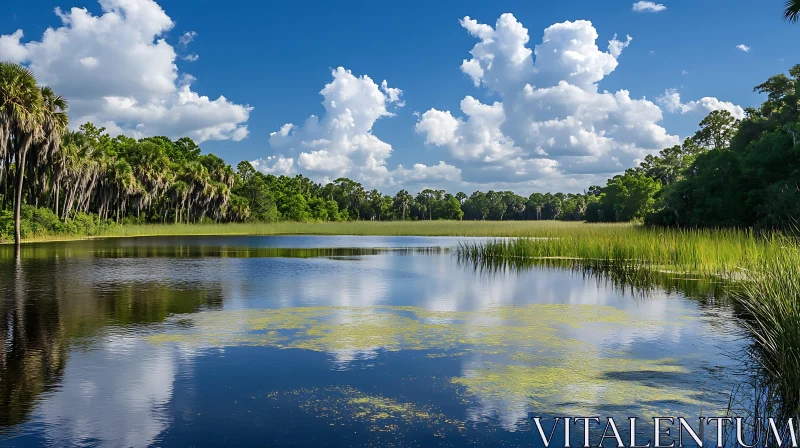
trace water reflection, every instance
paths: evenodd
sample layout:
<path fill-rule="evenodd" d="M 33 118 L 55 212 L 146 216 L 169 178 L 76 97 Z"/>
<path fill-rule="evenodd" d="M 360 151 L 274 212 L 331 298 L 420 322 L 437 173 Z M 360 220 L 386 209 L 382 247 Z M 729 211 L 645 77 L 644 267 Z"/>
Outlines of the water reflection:
<path fill-rule="evenodd" d="M 72 353 L 60 386 L 43 400 L 36 413 L 35 419 L 44 430 L 43 439 L 55 446 L 69 446 L 79 442 L 109 446 L 127 446 L 131 447 L 148 446 L 167 428 L 170 418 L 166 408 L 172 397 L 174 380 L 178 370 L 178 362 L 172 349 L 148 347 L 124 336 L 106 337 L 93 351 L 81 350 Z"/>
<path fill-rule="evenodd" d="M 68 445 L 137 446 L 198 443 L 226 443 L 222 435 L 236 432 L 242 441 L 282 443 L 278 433 L 300 422 L 318 430 L 300 433 L 310 442 L 328 439 L 341 424 L 354 434 L 369 434 L 372 427 L 393 428 L 379 440 L 397 442 L 399 427 L 433 435 L 422 414 L 438 416 L 427 423 L 449 428 L 457 443 L 516 441 L 529 410 L 629 415 L 674 410 L 690 415 L 724 404 L 735 380 L 727 372 L 733 363 L 728 354 L 744 346 L 730 310 L 716 305 L 717 289 L 684 278 L 631 293 L 626 284 L 569 266 L 477 267 L 460 263 L 450 252 L 459 239 L 322 237 L 202 238 L 164 239 L 126 239 L 24 246 L 21 263 L 0 260 L 0 333 L 3 339 L 0 369 L 0 443 L 4 446 Z M 337 418 L 318 403 L 334 401 L 342 407 Z M 218 425 L 210 435 L 198 428 Z M 374 439 L 345 439 L 358 445 Z"/>
<path fill-rule="evenodd" d="M 3 342 L 0 354 L 0 388 L 2 392 L 2 405 L 0 409 L 0 425 L 7 426 L 19 424 L 27 418 L 39 395 L 56 386 L 63 376 L 70 346 L 96 348 L 100 346 L 114 347 L 114 340 L 121 341 L 138 327 L 161 321 L 171 315 L 221 307 L 223 300 L 219 281 L 165 283 L 136 273 L 143 269 L 152 273 L 164 271 L 157 266 L 128 265 L 116 263 L 96 265 L 92 260 L 78 260 L 53 257 L 48 259 L 23 259 L 22 264 L 0 263 L 0 278 L 6 279 L 2 285 L 0 332 Z"/>

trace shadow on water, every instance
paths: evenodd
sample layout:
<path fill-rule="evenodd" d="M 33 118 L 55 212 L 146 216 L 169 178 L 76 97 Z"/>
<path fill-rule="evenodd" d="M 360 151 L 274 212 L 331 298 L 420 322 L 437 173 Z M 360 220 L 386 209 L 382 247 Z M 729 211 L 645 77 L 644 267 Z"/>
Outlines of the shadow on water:
<path fill-rule="evenodd" d="M 25 260 L 44 258 L 196 258 L 206 257 L 227 258 L 306 258 L 329 257 L 352 257 L 384 254 L 389 252 L 397 254 L 420 255 L 440 254 L 450 252 L 448 247 L 398 247 L 376 248 L 285 248 L 267 247 L 263 248 L 188 244 L 184 245 L 78 245 L 49 243 L 51 244 L 30 244 L 22 247 L 21 258 Z M 0 261 L 14 259 L 13 247 L 0 245 Z"/>
<path fill-rule="evenodd" d="M 678 293 L 707 305 L 727 304 L 728 292 L 726 288 L 732 283 L 720 277 L 698 276 L 688 273 L 672 272 L 660 269 L 656 266 L 630 263 L 609 263 L 604 260 L 590 261 L 571 258 L 505 258 L 501 257 L 477 258 L 457 252 L 456 256 L 460 264 L 470 267 L 477 273 L 488 275 L 504 274 L 511 272 L 519 273 L 535 269 L 543 270 L 552 269 L 568 270 L 585 279 L 594 279 L 600 287 L 612 287 L 624 294 L 629 294 L 638 298 L 645 298 L 657 290 L 668 293 Z"/>

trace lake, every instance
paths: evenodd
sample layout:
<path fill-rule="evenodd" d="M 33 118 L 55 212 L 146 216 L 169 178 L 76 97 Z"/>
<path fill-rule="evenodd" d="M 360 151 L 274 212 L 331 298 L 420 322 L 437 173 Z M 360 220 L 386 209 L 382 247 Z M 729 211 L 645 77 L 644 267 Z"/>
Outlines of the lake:
<path fill-rule="evenodd" d="M 309 236 L 236 237 L 232 236 L 111 239 L 25 245 L 18 263 L 10 246 L 0 247 L 0 400 L 0 447 L 95 446 L 111 447 L 256 445 L 343 446 L 459 446 L 476 445 L 533 446 L 538 441 L 528 418 L 530 412 L 541 416 L 568 415 L 628 417 L 724 415 L 732 390 L 742 381 L 737 373 L 747 342 L 730 309 L 675 287 L 658 287 L 641 292 L 570 268 L 488 269 L 460 261 L 452 250 L 465 238 Z"/>

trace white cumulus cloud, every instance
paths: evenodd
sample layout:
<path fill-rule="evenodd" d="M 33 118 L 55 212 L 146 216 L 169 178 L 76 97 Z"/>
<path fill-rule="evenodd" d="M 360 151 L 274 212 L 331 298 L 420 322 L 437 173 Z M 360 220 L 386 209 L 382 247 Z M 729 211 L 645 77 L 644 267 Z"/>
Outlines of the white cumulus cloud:
<path fill-rule="evenodd" d="M 661 109 L 650 100 L 632 98 L 626 89 L 617 92 L 599 91 L 598 83 L 617 68 L 620 55 L 632 41 L 631 37 L 609 39 L 605 52 L 598 45 L 598 34 L 590 21 L 560 22 L 545 29 L 541 43 L 530 49 L 528 31 L 512 14 L 503 14 L 493 27 L 465 17 L 460 24 L 479 41 L 471 51 L 472 58 L 461 63 L 461 71 L 471 77 L 475 86 L 482 86 L 500 96 L 501 101 L 485 104 L 472 96 L 466 96 L 460 103 L 461 117 L 449 111 L 431 109 L 421 115 L 415 130 L 424 137 L 427 144 L 445 149 L 448 157 L 460 161 L 465 181 L 496 185 L 514 184 L 523 189 L 527 186 L 556 185 L 574 189 L 574 183 L 595 181 L 603 175 L 623 171 L 651 152 L 676 144 L 679 137 L 667 133 L 659 123 L 663 118 Z"/>
<path fill-rule="evenodd" d="M 62 22 L 60 27 L 47 29 L 38 41 L 22 42 L 23 32 L 19 30 L 12 34 L 0 36 L 0 59 L 25 64 L 32 69 L 40 83 L 49 85 L 70 100 L 70 116 L 73 127 L 91 120 L 114 133 L 122 133 L 136 137 L 148 135 L 189 136 L 201 142 L 205 140 L 240 140 L 248 135 L 246 123 L 252 107 L 231 102 L 223 96 L 212 99 L 191 89 L 192 76 L 178 71 L 176 63 L 176 51 L 165 39 L 165 33 L 172 29 L 173 21 L 154 0 L 100 0 L 102 14 L 96 16 L 84 8 L 74 7 L 67 11 L 55 9 Z M 189 31 L 179 39 L 184 46 L 194 38 L 195 33 Z"/>
<path fill-rule="evenodd" d="M 685 114 L 693 112 L 701 112 L 708 113 L 718 110 L 725 110 L 731 113 L 737 119 L 742 119 L 746 116 L 743 108 L 730 102 L 722 101 L 714 97 L 704 97 L 697 101 L 682 102 L 680 94 L 674 89 L 669 89 L 662 95 L 657 98 L 657 102 L 663 106 L 668 112 Z"/>
<path fill-rule="evenodd" d="M 393 170 L 389 170 L 388 163 L 393 147 L 372 134 L 372 129 L 376 121 L 381 118 L 394 116 L 393 110 L 403 106 L 402 90 L 389 86 L 387 80 L 377 84 L 367 75 L 357 76 L 341 66 L 332 71 L 333 80 L 321 90 L 325 112 L 322 116 L 311 115 L 302 125 L 286 124 L 270 134 L 270 146 L 280 154 L 253 161 L 254 166 L 262 172 L 276 174 L 287 174 L 300 171 L 324 182 L 346 176 L 370 186 L 385 186 L 401 184 L 446 181 L 457 182 L 460 178 L 460 170 L 443 162 L 433 166 L 414 164 L 411 169 L 399 165 Z"/>
<path fill-rule="evenodd" d="M 743 44 L 740 44 L 736 46 L 736 48 L 744 52 L 748 52 L 750 51 L 750 47 Z"/>
<path fill-rule="evenodd" d="M 633 11 L 638 12 L 660 12 L 665 10 L 668 8 L 662 4 L 658 4 L 651 1 L 639 1 L 634 3 L 632 7 Z"/>
<path fill-rule="evenodd" d="M 192 42 L 197 35 L 198 34 L 194 31 L 188 31 L 183 34 L 179 39 L 180 44 L 185 46 Z"/>
<path fill-rule="evenodd" d="M 291 175 L 296 173 L 293 159 L 285 157 L 281 155 L 276 155 L 274 156 L 269 156 L 263 159 L 258 159 L 250 162 L 254 168 L 267 174 L 273 174 L 278 176 L 283 175 Z"/>

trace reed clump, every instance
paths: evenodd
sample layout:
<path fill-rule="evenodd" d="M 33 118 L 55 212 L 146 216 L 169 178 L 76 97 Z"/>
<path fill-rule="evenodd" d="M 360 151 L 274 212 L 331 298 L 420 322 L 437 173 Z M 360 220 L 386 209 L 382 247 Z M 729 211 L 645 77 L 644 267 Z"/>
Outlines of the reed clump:
<path fill-rule="evenodd" d="M 457 253 L 460 257 L 475 260 L 495 259 L 508 261 L 516 259 L 575 259 L 586 265 L 599 270 L 651 270 L 679 274 L 688 274 L 704 276 L 735 276 L 745 261 L 757 256 L 762 257 L 776 253 L 790 237 L 778 234 L 759 235 L 750 230 L 667 229 L 649 228 L 641 226 L 613 227 L 596 227 L 589 225 L 589 231 L 543 235 L 539 238 L 494 239 L 489 241 L 465 242 L 460 244 Z"/>
<path fill-rule="evenodd" d="M 800 413 L 800 245 L 794 242 L 788 242 L 779 251 L 748 259 L 743 268 L 745 274 L 742 280 L 734 285 L 731 296 L 732 301 L 741 310 L 742 322 L 752 337 L 756 348 L 753 352 L 754 357 L 768 379 L 766 383 L 771 390 L 769 394 L 780 398 L 776 407 L 784 417 L 797 417 Z"/>

